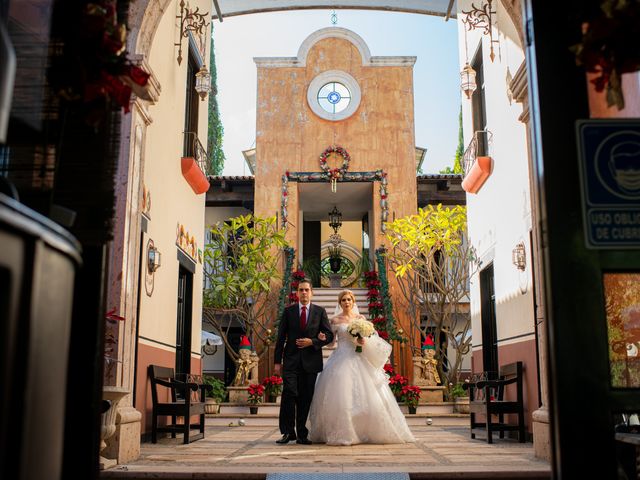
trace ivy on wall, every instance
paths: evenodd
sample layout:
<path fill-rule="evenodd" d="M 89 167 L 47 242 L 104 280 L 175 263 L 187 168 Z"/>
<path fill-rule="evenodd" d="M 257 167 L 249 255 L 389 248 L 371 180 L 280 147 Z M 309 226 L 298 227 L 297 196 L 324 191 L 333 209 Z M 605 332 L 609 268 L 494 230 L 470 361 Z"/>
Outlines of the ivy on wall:
<path fill-rule="evenodd" d="M 212 27 L 210 53 L 210 69 L 212 90 L 208 97 L 209 101 L 208 129 L 207 142 L 207 150 L 209 157 L 209 173 L 216 175 L 221 175 L 224 166 L 225 156 L 222 147 L 224 130 L 220 118 L 220 114 L 217 99 L 217 71 L 215 59 L 213 25 Z"/>

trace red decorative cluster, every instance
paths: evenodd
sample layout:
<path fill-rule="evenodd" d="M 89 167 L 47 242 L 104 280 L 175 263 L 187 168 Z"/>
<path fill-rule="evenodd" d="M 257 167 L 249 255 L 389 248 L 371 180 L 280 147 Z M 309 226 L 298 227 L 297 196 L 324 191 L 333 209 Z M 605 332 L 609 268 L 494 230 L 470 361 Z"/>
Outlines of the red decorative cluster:
<path fill-rule="evenodd" d="M 408 384 L 408 378 L 399 374 L 395 374 L 389 378 L 389 385 L 391 389 L 395 396 L 401 395 L 403 387 Z"/>
<path fill-rule="evenodd" d="M 249 395 L 248 402 L 254 404 L 261 403 L 262 401 L 265 389 L 264 389 L 263 385 L 259 384 L 251 384 L 247 389 Z"/>
<path fill-rule="evenodd" d="M 407 406 L 416 407 L 418 404 L 420 397 L 421 390 L 419 386 L 407 385 L 403 386 L 400 393 L 401 399 Z"/>
<path fill-rule="evenodd" d="M 262 383 L 263 386 L 268 389 L 269 387 L 278 386 L 283 384 L 283 380 L 280 376 L 274 375 L 275 376 L 267 377 L 265 378 Z"/>
<path fill-rule="evenodd" d="M 113 102 L 128 112 L 132 92 L 148 100 L 148 94 L 143 87 L 147 85 L 150 75 L 142 69 L 128 60 L 125 49 L 126 45 L 126 26 L 118 21 L 116 0 L 99 0 L 85 4 L 81 20 L 72 42 L 72 52 L 68 57 L 73 59 L 70 64 L 54 63 L 49 73 L 49 81 L 58 95 L 69 101 L 81 101 L 85 109 L 85 120 L 92 125 L 97 125 L 109 107 L 108 103 Z"/>
<path fill-rule="evenodd" d="M 378 334 L 382 339 L 389 340 L 389 334 L 387 330 L 387 319 L 384 310 L 384 305 L 382 301 L 382 296 L 380 290 L 381 284 L 376 271 L 365 272 L 366 286 L 368 290 L 367 294 L 368 302 L 368 306 L 370 319 L 375 326 Z"/>
<path fill-rule="evenodd" d="M 384 367 L 383 366 L 385 373 L 391 377 L 396 374 L 395 373 L 393 366 L 389 363 L 385 364 Z"/>

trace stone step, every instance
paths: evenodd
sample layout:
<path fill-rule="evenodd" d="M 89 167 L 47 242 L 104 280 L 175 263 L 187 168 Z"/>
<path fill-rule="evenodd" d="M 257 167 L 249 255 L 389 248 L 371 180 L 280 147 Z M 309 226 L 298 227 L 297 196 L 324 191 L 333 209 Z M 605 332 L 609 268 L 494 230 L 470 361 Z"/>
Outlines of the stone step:
<path fill-rule="evenodd" d="M 329 315 L 333 315 L 335 307 L 336 307 L 338 294 L 345 289 L 339 288 L 315 288 L 312 301 L 317 305 L 324 307 Z M 360 313 L 366 317 L 368 317 L 368 310 L 367 289 L 350 289 L 354 294 Z"/>
<path fill-rule="evenodd" d="M 422 403 L 417 406 L 417 413 L 414 415 L 447 415 L 454 414 L 454 402 L 430 402 L 426 403 Z M 217 415 L 245 415 L 249 414 L 249 404 L 239 403 L 222 403 L 220 406 L 220 413 Z M 264 415 L 278 415 L 280 408 L 279 403 L 262 403 L 258 405 L 258 413 Z M 401 410 L 406 416 L 409 415 L 406 405 L 400 403 L 399 405 Z"/>
<path fill-rule="evenodd" d="M 245 425 L 250 426 L 267 426 L 278 427 L 278 413 L 262 413 L 262 407 L 258 408 L 258 413 L 253 415 L 249 413 L 248 406 L 245 413 L 234 413 L 206 414 L 206 425 L 224 426 L 237 425 L 240 420 L 244 421 Z M 456 413 L 435 413 L 423 413 L 411 414 L 405 413 L 405 418 L 408 425 L 422 426 L 426 425 L 441 426 L 456 426 L 469 427 L 469 415 Z"/>

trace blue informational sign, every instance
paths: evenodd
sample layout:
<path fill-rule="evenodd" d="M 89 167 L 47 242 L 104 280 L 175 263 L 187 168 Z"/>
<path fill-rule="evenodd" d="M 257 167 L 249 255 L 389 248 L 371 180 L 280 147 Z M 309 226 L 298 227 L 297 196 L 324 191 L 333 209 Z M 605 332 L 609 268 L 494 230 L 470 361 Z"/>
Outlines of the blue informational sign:
<path fill-rule="evenodd" d="M 640 247 L 640 122 L 620 120 L 586 120 L 578 122 L 578 147 L 586 241 L 587 248 L 606 248 L 615 249 Z"/>

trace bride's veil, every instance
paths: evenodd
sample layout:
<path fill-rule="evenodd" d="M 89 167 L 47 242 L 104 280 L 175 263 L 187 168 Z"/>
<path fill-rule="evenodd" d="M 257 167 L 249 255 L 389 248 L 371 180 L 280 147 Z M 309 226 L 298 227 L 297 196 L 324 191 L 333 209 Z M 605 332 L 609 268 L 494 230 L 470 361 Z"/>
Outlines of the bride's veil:
<path fill-rule="evenodd" d="M 338 316 L 342 313 L 342 309 L 339 303 L 337 303 L 334 309 L 333 316 L 332 314 L 331 318 Z M 360 313 L 357 305 L 354 301 L 354 305 L 352 310 L 356 315 L 360 315 Z"/>

